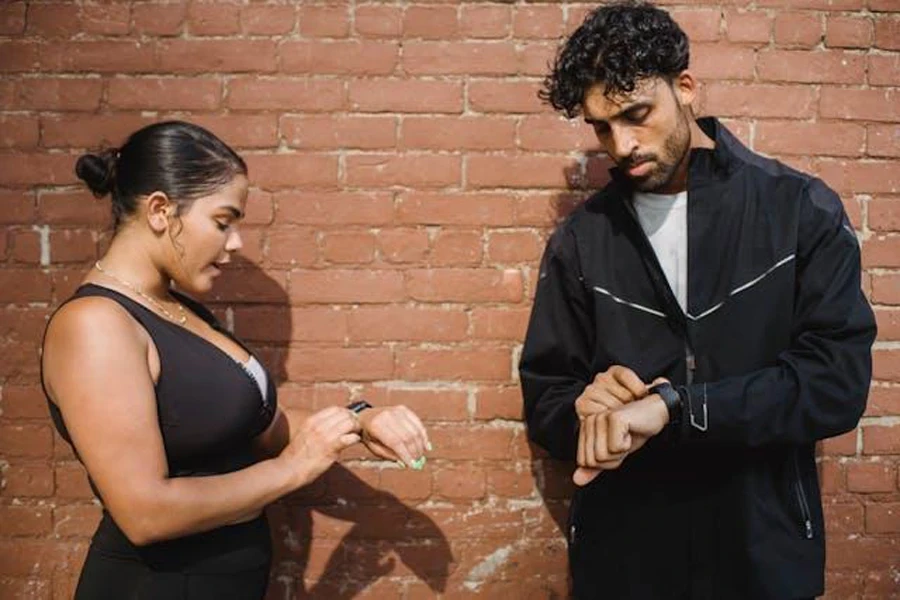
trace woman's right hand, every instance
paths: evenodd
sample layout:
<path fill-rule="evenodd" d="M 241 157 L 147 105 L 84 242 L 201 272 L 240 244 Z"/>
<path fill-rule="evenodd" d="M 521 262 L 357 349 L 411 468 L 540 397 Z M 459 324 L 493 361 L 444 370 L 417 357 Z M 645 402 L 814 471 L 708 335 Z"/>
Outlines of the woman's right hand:
<path fill-rule="evenodd" d="M 350 410 L 340 407 L 329 407 L 312 414 L 300 426 L 278 458 L 295 474 L 297 487 L 310 483 L 330 467 L 339 457 L 341 451 L 360 441 L 359 422 Z"/>

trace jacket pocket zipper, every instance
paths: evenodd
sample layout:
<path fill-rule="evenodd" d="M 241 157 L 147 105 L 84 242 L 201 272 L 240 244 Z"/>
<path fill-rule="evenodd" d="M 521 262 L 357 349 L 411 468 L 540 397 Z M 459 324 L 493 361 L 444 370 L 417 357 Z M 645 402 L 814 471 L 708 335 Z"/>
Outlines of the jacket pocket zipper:
<path fill-rule="evenodd" d="M 800 507 L 804 523 L 806 539 L 813 539 L 813 531 L 810 512 L 805 492 L 803 486 L 798 461 L 795 453 L 793 460 L 796 473 L 795 490 Z"/>

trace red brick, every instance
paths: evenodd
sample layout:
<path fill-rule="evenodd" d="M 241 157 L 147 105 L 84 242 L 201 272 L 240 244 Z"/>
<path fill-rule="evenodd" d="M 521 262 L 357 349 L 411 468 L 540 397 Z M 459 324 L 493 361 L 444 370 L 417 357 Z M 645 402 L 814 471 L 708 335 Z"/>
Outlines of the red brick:
<path fill-rule="evenodd" d="M 411 80 L 395 79 L 365 79 L 363 80 L 351 80 L 348 85 L 349 103 L 352 110 L 364 112 L 461 113 L 463 105 L 462 83 L 451 81 Z"/>
<path fill-rule="evenodd" d="M 516 123 L 511 119 L 504 119 L 493 117 L 407 117 L 403 119 L 400 138 L 400 149 L 409 149 L 460 150 L 469 149 L 479 150 L 512 149 L 515 144 Z"/>
<path fill-rule="evenodd" d="M 409 193 L 400 196 L 397 203 L 397 218 L 399 222 L 435 225 L 469 225 L 478 226 L 495 225 L 499 226 L 508 225 L 513 218 L 514 204 L 513 199 L 507 194 L 461 194 L 439 193 Z"/>
<path fill-rule="evenodd" d="M 0 580 L 0 597 L 5 598 L 10 598 L 34 600 L 50 600 L 52 589 L 50 580 L 46 578 L 4 578 Z"/>
<path fill-rule="evenodd" d="M 139 35 L 158 36 L 175 36 L 182 33 L 187 13 L 187 5 L 182 3 L 140 3 L 132 6 L 132 20 L 134 24 L 134 33 Z"/>
<path fill-rule="evenodd" d="M 337 187 L 338 165 L 337 156 L 304 153 L 302 154 L 277 154 L 251 155 L 246 157 L 248 169 L 255 184 L 266 190 L 274 190 L 290 187 L 316 188 L 325 189 Z"/>
<path fill-rule="evenodd" d="M 103 82 L 98 79 L 53 78 L 48 77 L 22 80 L 19 85 L 17 102 L 15 106 L 30 110 L 77 111 L 93 111 L 99 107 L 101 95 L 103 88 Z"/>
<path fill-rule="evenodd" d="M 236 78 L 229 81 L 225 104 L 230 108 L 241 110 L 283 110 L 313 112 L 322 112 L 336 110 L 344 106 L 344 97 L 343 84 L 335 80 L 320 80 L 304 78 L 299 80 L 259 80 L 251 78 Z"/>
<path fill-rule="evenodd" d="M 756 54 L 751 48 L 721 44 L 697 44 L 692 46 L 692 71 L 702 80 L 724 79 L 733 80 L 749 80 L 754 78 L 754 69 Z"/>
<path fill-rule="evenodd" d="M 503 468 L 492 468 L 486 471 L 487 489 L 490 494 L 503 498 L 518 498 L 529 497 L 533 495 L 536 487 L 535 477 L 528 465 L 518 462 L 509 467 Z"/>
<path fill-rule="evenodd" d="M 727 39 L 732 42 L 739 43 L 766 44 L 770 42 L 772 34 L 772 18 L 769 14 L 762 12 L 740 12 L 733 10 L 727 12 L 725 18 Z"/>
<path fill-rule="evenodd" d="M 858 193 L 895 193 L 900 192 L 900 171 L 893 162 L 886 161 L 823 160 L 817 163 L 816 170 L 817 175 L 839 193 L 849 192 Z"/>
<path fill-rule="evenodd" d="M 65 230 L 61 231 L 51 231 L 49 236 L 50 252 L 50 258 L 53 264 L 70 263 L 81 263 L 87 261 L 93 261 L 98 258 L 96 241 L 93 232 L 84 230 Z"/>
<path fill-rule="evenodd" d="M 335 225 L 383 225 L 391 220 L 393 212 L 393 203 L 391 194 L 376 192 L 369 193 L 329 192 L 312 193 L 304 192 L 279 192 L 274 196 L 278 206 L 276 222 L 282 224 Z"/>
<path fill-rule="evenodd" d="M 476 397 L 476 418 L 484 420 L 501 419 L 520 420 L 522 416 L 522 397 L 519 387 L 508 387 L 480 388 Z"/>
<path fill-rule="evenodd" d="M 0 303 L 16 303 L 49 302 L 51 291 L 51 281 L 49 276 L 45 273 L 28 269 L 0 269 Z"/>
<path fill-rule="evenodd" d="M 761 7 L 771 7 L 781 10 L 786 8 L 801 9 L 808 9 L 834 11 L 847 11 L 858 10 L 864 7 L 864 0 L 758 0 L 757 5 Z"/>
<path fill-rule="evenodd" d="M 53 533 L 60 537 L 71 537 L 88 538 L 93 534 L 100 519 L 101 508 L 94 504 L 71 504 L 63 506 L 59 506 L 53 509 Z"/>
<path fill-rule="evenodd" d="M 110 106 L 122 109 L 161 110 L 213 110 L 219 107 L 222 99 L 222 82 L 216 79 L 188 78 L 114 78 L 108 82 L 107 101 Z"/>
<path fill-rule="evenodd" d="M 0 390 L 0 409 L 2 409 L 2 416 L 7 419 L 19 420 L 36 419 L 43 420 L 47 418 L 48 412 L 47 403 L 39 386 L 10 385 L 6 384 Z M 3 330 L 4 336 L 19 335 L 24 334 L 28 329 L 39 328 L 35 337 L 40 337 L 46 322 L 46 314 L 29 316 L 21 314 L 25 311 L 6 311 L 0 317 L 4 322 L 9 318 L 18 316 L 22 320 L 35 322 L 21 333 L 14 331 L 10 332 L 4 325 Z"/>
<path fill-rule="evenodd" d="M 303 41 L 301 42 L 285 42 L 278 49 L 280 61 L 280 72 L 289 74 L 293 73 L 312 74 L 330 74 L 387 75 L 393 73 L 399 58 L 399 45 L 394 42 L 370 41 L 345 41 L 313 42 Z"/>
<path fill-rule="evenodd" d="M 61 72 L 75 72 L 94 71 L 104 73 L 137 73 L 152 72 L 156 70 L 156 49 L 150 42 L 120 41 L 85 41 L 50 42 L 41 48 L 41 70 Z M 183 56 L 182 60 L 188 57 Z"/>
<path fill-rule="evenodd" d="M 896 274 L 887 274 L 883 275 L 872 275 L 872 300 L 879 304 L 900 304 L 900 275 Z"/>
<path fill-rule="evenodd" d="M 392 271 L 356 270 L 348 269 L 344 270 L 332 268 L 324 271 L 309 270 L 292 272 L 290 294 L 293 303 L 375 303 L 394 302 L 404 299 L 403 276 L 400 272 Z"/>
<path fill-rule="evenodd" d="M 867 56 L 867 63 L 868 83 L 871 85 L 900 85 L 900 54 L 882 55 L 870 55 Z"/>
<path fill-rule="evenodd" d="M 862 83 L 865 75 L 865 60 L 863 56 L 838 50 L 808 51 L 767 50 L 759 53 L 757 67 L 760 79 L 764 81 L 781 81 L 795 83 Z"/>
<path fill-rule="evenodd" d="M 130 30 L 130 7 L 126 5 L 94 5 L 88 4 L 83 6 L 81 15 L 83 32 L 102 35 L 127 35 Z"/>
<path fill-rule="evenodd" d="M 830 156 L 858 156 L 862 154 L 865 144 L 866 131 L 862 126 L 849 123 L 804 123 L 784 121 L 758 123 L 756 128 L 755 149 L 768 154 L 788 154 Z"/>
<path fill-rule="evenodd" d="M 237 3 L 219 1 L 215 2 L 202 1 L 191 3 L 188 7 L 187 19 L 189 33 L 195 36 L 221 36 L 234 35 L 240 31 L 239 19 L 240 15 L 240 7 Z"/>
<path fill-rule="evenodd" d="M 49 507 L 37 505 L 0 505 L 0 535 L 13 537 L 20 536 L 39 536 L 48 534 L 52 531 L 51 511 Z"/>
<path fill-rule="evenodd" d="M 568 120 L 560 116 L 542 116 L 524 117 L 521 121 L 518 130 L 518 146 L 524 150 L 545 151 L 558 151 L 569 152 L 577 150 L 581 151 L 598 150 L 599 144 L 593 129 L 577 119 Z"/>
<path fill-rule="evenodd" d="M 563 33 L 563 7 L 551 5 L 523 5 L 516 7 L 513 19 L 513 35 L 518 39 L 529 38 L 558 39 Z"/>
<path fill-rule="evenodd" d="M 443 229 L 435 234 L 428 263 L 432 266 L 474 266 L 481 264 L 483 252 L 483 239 L 480 231 L 464 231 L 453 229 Z"/>
<path fill-rule="evenodd" d="M 396 497 L 405 500 L 417 500 L 424 501 L 432 495 L 432 474 L 427 470 L 418 472 L 408 469 L 382 469 L 379 485 L 379 489 Z"/>
<path fill-rule="evenodd" d="M 866 416 L 900 416 L 900 388 L 875 385 L 871 387 L 867 405 Z M 882 311 L 875 311 L 879 313 Z"/>
<path fill-rule="evenodd" d="M 825 44 L 830 47 L 855 48 L 867 48 L 871 45 L 873 38 L 873 25 L 871 19 L 863 17 L 837 16 L 828 15 L 826 23 Z"/>
<path fill-rule="evenodd" d="M 863 454 L 873 455 L 900 454 L 900 427 L 876 425 L 869 425 L 863 428 Z"/>
<path fill-rule="evenodd" d="M 345 180 L 347 184 L 356 187 L 382 188 L 388 186 L 405 186 L 417 188 L 437 188 L 458 185 L 461 181 L 461 157 L 436 154 L 370 154 L 347 156 L 345 162 Z"/>
<path fill-rule="evenodd" d="M 540 85 L 536 83 L 516 81 L 489 81 L 469 81 L 468 86 L 468 100 L 469 106 L 472 110 L 483 113 L 530 113 L 545 112 L 550 110 L 538 97 Z"/>
<path fill-rule="evenodd" d="M 77 225 L 101 227 L 111 223 L 111 205 L 108 198 L 95 198 L 85 189 L 75 192 L 41 191 L 38 200 L 38 213 L 42 222 L 52 225 Z"/>
<path fill-rule="evenodd" d="M 354 25 L 356 33 L 363 37 L 394 38 L 400 35 L 402 27 L 402 11 L 400 7 L 388 6 L 373 4 L 356 5 L 355 12 Z"/>
<path fill-rule="evenodd" d="M 401 341 L 434 342 L 463 341 L 467 338 L 468 319 L 464 311 L 458 309 L 416 308 L 405 306 L 396 307 L 359 307 L 348 314 L 349 338 L 351 342 L 380 341 Z"/>
<path fill-rule="evenodd" d="M 271 228 L 267 235 L 268 241 L 266 255 L 272 264 L 295 267 L 300 266 L 312 266 L 318 259 L 318 246 L 314 231 L 308 229 L 286 228 Z"/>
<path fill-rule="evenodd" d="M 45 462 L 26 461 L 21 459 L 16 459 L 0 471 L 0 496 L 21 498 L 28 497 L 48 497 L 54 494 L 54 480 L 52 468 Z M 4 459 L 9 459 L 4 453 Z"/>
<path fill-rule="evenodd" d="M 875 18 L 875 33 L 874 37 L 875 47 L 887 50 L 900 50 L 900 19 L 895 15 L 890 16 L 886 15 L 882 16 L 880 15 Z"/>
<path fill-rule="evenodd" d="M 720 37 L 721 15 L 721 11 L 718 9 L 711 10 L 705 9 L 680 9 L 675 10 L 670 13 L 674 19 L 685 32 L 692 44 L 695 43 L 716 41 Z"/>
<path fill-rule="evenodd" d="M 889 236 L 885 237 L 871 237 L 863 243 L 862 250 L 862 263 L 865 268 L 878 267 L 900 267 L 900 237 L 894 236 Z"/>
<path fill-rule="evenodd" d="M 865 519 L 866 531 L 870 533 L 900 533 L 900 502 L 890 502 L 880 503 L 870 502 L 866 504 L 865 515 Z"/>
<path fill-rule="evenodd" d="M 377 237 L 377 244 L 381 259 L 391 263 L 406 263 L 422 261 L 428 252 L 428 237 L 426 231 L 416 230 L 386 229 L 378 232 Z"/>
<path fill-rule="evenodd" d="M 290 381 L 366 381 L 390 379 L 393 373 L 393 358 L 391 350 L 386 348 L 320 348 L 298 347 L 293 349 L 288 358 L 286 368 Z"/>
<path fill-rule="evenodd" d="M 395 147 L 397 135 L 397 118 L 390 116 L 288 116 L 281 118 L 281 130 L 287 144 L 293 147 L 309 149 L 385 149 Z"/>
<path fill-rule="evenodd" d="M 3 59 L 0 63 L 0 72 L 4 73 L 25 72 L 30 72 L 35 70 L 39 67 L 40 63 L 38 52 L 38 46 L 36 43 L 16 40 L 11 41 L 7 40 L 0 40 L 0 55 Z"/>
<path fill-rule="evenodd" d="M 350 15 L 348 7 L 336 2 L 334 6 L 322 5 L 300 5 L 299 10 L 299 30 L 302 35 L 308 37 L 320 37 L 335 38 L 346 37 L 349 31 Z"/>
<path fill-rule="evenodd" d="M 819 14 L 808 12 L 791 12 L 787 11 L 778 13 L 775 18 L 774 33 L 775 42 L 781 46 L 800 48 L 812 48 L 819 44 L 822 38 L 822 19 Z"/>
<path fill-rule="evenodd" d="M 873 378 L 877 380 L 894 381 L 900 381 L 900 351 L 894 350 L 882 350 L 878 349 L 873 351 Z"/>
<path fill-rule="evenodd" d="M 544 244 L 543 240 L 533 231 L 501 231 L 492 231 L 487 238 L 487 260 L 492 263 L 506 264 L 525 263 L 533 263 L 540 259 Z"/>
<path fill-rule="evenodd" d="M 87 473 L 82 465 L 77 462 L 64 462 L 56 464 L 55 473 L 56 496 L 60 498 L 89 500 L 94 498 L 94 494 L 89 485 Z"/>
<path fill-rule="evenodd" d="M 32 149 L 37 146 L 39 137 L 38 120 L 36 117 L 28 115 L 4 115 L 0 114 L 0 148 L 9 148 Z"/>
<path fill-rule="evenodd" d="M 380 385 L 366 387 L 360 395 L 378 406 L 403 405 L 418 415 L 428 429 L 432 422 L 458 421 L 466 421 L 469 415 L 468 406 L 468 392 L 464 390 L 440 388 L 432 389 L 425 387 L 416 386 L 405 388 L 384 387 Z M 384 475 L 390 470 L 384 470 L 382 476 L 382 483 L 384 483 Z"/>
<path fill-rule="evenodd" d="M 828 456 L 853 455 L 857 455 L 857 445 L 858 431 L 855 429 L 851 431 L 834 437 L 823 440 L 821 446 L 822 454 Z"/>
<path fill-rule="evenodd" d="M 276 70 L 276 46 L 273 40 L 246 40 L 242 39 L 220 40 L 180 39 L 161 41 L 158 49 L 159 67 L 162 71 L 176 73 L 192 73 L 203 74 L 211 72 L 272 72 Z"/>
<path fill-rule="evenodd" d="M 848 571 L 829 569 L 825 573 L 825 586 L 826 592 L 822 600 L 843 600 L 849 598 L 857 598 L 861 597 L 864 584 L 858 570 L 852 570 Z"/>
<path fill-rule="evenodd" d="M 893 568 L 870 570 L 866 575 L 864 582 L 864 598 L 876 600 L 890 597 L 897 594 L 898 588 L 898 583 Z"/>
<path fill-rule="evenodd" d="M 14 540 L 0 539 L 0 572 L 5 576 L 21 577 L 60 572 L 70 572 L 79 568 L 82 562 L 87 543 L 64 542 L 53 540 L 29 539 Z"/>
<path fill-rule="evenodd" d="M 735 84 L 712 82 L 702 86 L 704 111 L 721 117 L 730 116 L 771 118 L 772 117 L 810 118 L 816 114 L 816 92 L 809 86 L 785 85 Z"/>
<path fill-rule="evenodd" d="M 458 12 L 456 6 L 418 6 L 414 5 L 408 7 L 403 16 L 402 27 L 403 37 L 439 40 L 455 39 L 459 37 L 459 24 L 457 16 Z"/>
<path fill-rule="evenodd" d="M 26 33 L 30 36 L 42 38 L 70 38 L 79 32 L 82 26 L 80 15 L 80 6 L 53 2 L 55 3 L 38 4 L 29 7 L 26 23 Z"/>
<path fill-rule="evenodd" d="M 27 6 L 25 2 L 14 2 L 10 1 L 0 6 L 0 35 L 21 35 L 25 30 L 26 20 L 26 10 Z"/>
<path fill-rule="evenodd" d="M 485 426 L 474 426 L 470 424 L 460 424 L 462 425 L 433 427 L 429 431 L 429 436 L 434 449 L 429 458 L 453 460 L 497 460 L 508 461 L 510 457 L 510 450 L 515 431 L 508 428 Z"/>
<path fill-rule="evenodd" d="M 867 154 L 874 157 L 900 157 L 900 125 L 869 125 L 867 128 Z"/>
<path fill-rule="evenodd" d="M 508 36 L 510 31 L 512 18 L 512 6 L 468 4 L 461 7 L 460 30 L 464 37 L 477 39 L 504 38 Z"/>
<path fill-rule="evenodd" d="M 863 532 L 865 528 L 864 522 L 865 518 L 863 505 L 856 503 L 835 503 L 827 502 L 823 504 L 823 508 L 825 519 L 826 530 L 828 534 L 858 534 Z"/>
<path fill-rule="evenodd" d="M 484 497 L 486 490 L 485 472 L 481 468 L 470 463 L 461 465 L 436 469 L 434 475 L 434 494 L 438 497 L 450 500 L 479 499 Z"/>
<path fill-rule="evenodd" d="M 376 247 L 374 234 L 367 232 L 334 232 L 324 234 L 322 238 L 322 256 L 328 262 L 333 263 L 356 264 L 368 264 L 374 260 Z"/>
<path fill-rule="evenodd" d="M 122 113 L 118 114 L 90 115 L 73 114 L 61 116 L 45 116 L 41 117 L 42 145 L 46 147 L 67 147 L 91 149 L 110 146 L 119 147 L 131 133 L 153 122 L 153 118 L 131 113 Z M 70 167 L 74 171 L 74 157 Z"/>
<path fill-rule="evenodd" d="M 411 270 L 407 272 L 407 288 L 410 296 L 416 300 L 438 302 L 517 302 L 522 299 L 523 289 L 521 272 L 513 269 L 436 269 L 432 270 Z"/>
<path fill-rule="evenodd" d="M 476 154 L 467 155 L 467 184 L 475 188 L 564 188 L 568 185 L 563 169 L 570 164 L 571 159 L 565 156 L 546 155 Z"/>
<path fill-rule="evenodd" d="M 239 115 L 233 114 L 224 115 L 218 114 L 193 114 L 190 121 L 210 130 L 234 148 L 240 150 L 248 148 L 275 148 L 278 144 L 278 132 L 277 115 L 264 113 L 262 114 Z M 255 176 L 251 173 L 251 179 Z"/>
<path fill-rule="evenodd" d="M 472 334 L 475 339 L 487 339 L 508 340 L 517 342 L 524 338 L 530 311 L 528 309 L 477 308 L 472 311 Z"/>
<path fill-rule="evenodd" d="M 900 121 L 900 99 L 893 90 L 840 88 L 826 87 L 821 90 L 820 113 L 823 117 L 850 119 L 860 119 L 891 122 Z"/>
<path fill-rule="evenodd" d="M 844 479 L 844 472 L 842 466 L 838 461 L 823 460 L 818 463 L 818 473 L 822 494 L 831 494 L 839 492 L 845 488 Z"/>
<path fill-rule="evenodd" d="M 492 349 L 479 348 L 471 350 L 466 349 L 440 350 L 413 349 L 397 351 L 397 377 L 412 381 L 433 380 L 462 381 L 507 381 L 510 377 L 510 351 L 502 348 Z"/>
<path fill-rule="evenodd" d="M 826 569 L 841 568 L 867 568 L 883 570 L 895 562 L 894 558 L 900 551 L 900 546 L 897 539 L 886 538 L 839 536 L 829 541 L 828 553 L 826 555 Z"/>
<path fill-rule="evenodd" d="M 32 222 L 34 218 L 35 213 L 34 204 L 35 206 L 34 194 L 30 192 L 18 191 L 8 191 L 0 190 L 0 223 L 5 224 L 23 224 Z"/>
<path fill-rule="evenodd" d="M 414 41 L 405 44 L 401 63 L 405 72 L 414 75 L 511 75 L 517 72 L 517 59 L 515 46 L 505 43 L 477 42 L 466 42 L 454 43 L 446 42 Z"/>

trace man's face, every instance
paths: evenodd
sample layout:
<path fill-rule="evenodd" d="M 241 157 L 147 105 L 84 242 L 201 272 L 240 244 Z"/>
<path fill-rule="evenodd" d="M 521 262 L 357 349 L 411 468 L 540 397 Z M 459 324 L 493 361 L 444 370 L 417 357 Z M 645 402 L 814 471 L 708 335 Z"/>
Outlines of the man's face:
<path fill-rule="evenodd" d="M 691 142 L 689 104 L 693 96 L 693 88 L 686 93 L 677 81 L 674 85 L 660 78 L 650 78 L 640 81 L 632 93 L 615 95 L 609 98 L 604 95 L 605 87 L 602 83 L 595 84 L 585 94 L 583 109 L 585 121 L 594 127 L 597 138 L 607 154 L 641 192 L 674 193 L 684 189 L 685 162 Z"/>

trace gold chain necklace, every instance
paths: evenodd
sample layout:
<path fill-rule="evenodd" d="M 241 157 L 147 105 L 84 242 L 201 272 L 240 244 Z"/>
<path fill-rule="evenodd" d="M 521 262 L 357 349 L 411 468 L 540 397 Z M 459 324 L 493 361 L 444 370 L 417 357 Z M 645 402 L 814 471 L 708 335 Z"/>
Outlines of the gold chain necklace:
<path fill-rule="evenodd" d="M 187 318 L 186 311 L 182 305 L 176 301 L 178 307 L 181 314 L 180 318 L 177 318 L 158 301 L 148 294 L 147 294 L 133 284 L 104 269 L 101 265 L 99 261 L 96 261 L 94 267 L 100 272 L 125 286 L 145 299 L 162 312 L 169 320 L 182 325 L 186 324 Z"/>

